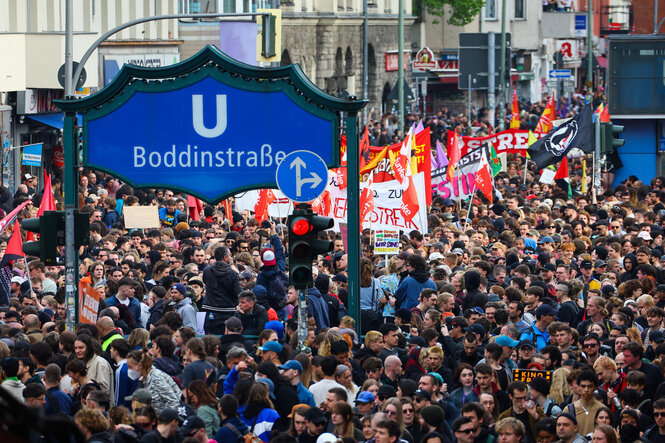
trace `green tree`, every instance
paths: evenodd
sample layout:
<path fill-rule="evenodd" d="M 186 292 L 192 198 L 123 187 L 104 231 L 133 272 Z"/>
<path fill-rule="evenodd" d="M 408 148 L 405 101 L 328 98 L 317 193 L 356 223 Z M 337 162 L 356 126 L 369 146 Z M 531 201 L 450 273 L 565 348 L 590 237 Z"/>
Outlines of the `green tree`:
<path fill-rule="evenodd" d="M 459 26 L 465 25 L 473 21 L 480 12 L 485 3 L 485 0 L 421 0 L 421 8 L 425 10 L 430 14 L 435 16 L 442 17 L 447 13 L 449 14 L 447 22 L 452 25 Z"/>

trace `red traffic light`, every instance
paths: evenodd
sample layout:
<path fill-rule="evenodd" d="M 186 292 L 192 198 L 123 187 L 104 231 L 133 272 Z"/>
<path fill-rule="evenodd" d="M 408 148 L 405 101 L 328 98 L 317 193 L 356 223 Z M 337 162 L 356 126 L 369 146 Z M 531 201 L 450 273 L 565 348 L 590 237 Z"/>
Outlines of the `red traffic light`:
<path fill-rule="evenodd" d="M 308 233 L 312 230 L 312 226 L 307 219 L 299 219 L 293 223 L 292 230 L 293 234 L 301 236 L 301 235 L 305 235 Z"/>

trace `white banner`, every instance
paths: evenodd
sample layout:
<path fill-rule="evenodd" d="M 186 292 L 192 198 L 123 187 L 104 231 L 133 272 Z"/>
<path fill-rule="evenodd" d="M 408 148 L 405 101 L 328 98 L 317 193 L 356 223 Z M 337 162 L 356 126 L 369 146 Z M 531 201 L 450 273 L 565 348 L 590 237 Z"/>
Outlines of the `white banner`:
<path fill-rule="evenodd" d="M 274 189 L 273 192 L 278 201 L 269 205 L 268 211 L 270 217 L 277 217 L 284 218 L 291 214 L 293 207 L 293 203 L 278 189 Z M 254 208 L 259 198 L 259 190 L 252 190 L 236 195 L 235 198 L 235 206 L 237 211 L 240 212 L 247 210 L 254 212 Z"/>
<path fill-rule="evenodd" d="M 403 186 L 396 180 L 373 184 L 374 204 L 375 209 L 369 215 L 363 224 L 363 229 L 368 228 L 376 230 L 381 229 L 398 229 L 408 232 L 415 229 L 423 233 L 428 232 L 424 173 L 414 174 L 414 181 L 419 199 L 419 210 L 411 222 L 407 222 L 402 215 L 400 208 L 402 204 L 402 194 L 407 184 L 406 179 Z M 346 222 L 347 212 L 347 190 L 340 190 L 335 184 L 334 175 L 329 171 L 329 189 L 332 200 L 332 214 L 327 215 L 334 218 L 336 227 L 339 222 Z M 361 182 L 361 193 L 366 184 Z"/>

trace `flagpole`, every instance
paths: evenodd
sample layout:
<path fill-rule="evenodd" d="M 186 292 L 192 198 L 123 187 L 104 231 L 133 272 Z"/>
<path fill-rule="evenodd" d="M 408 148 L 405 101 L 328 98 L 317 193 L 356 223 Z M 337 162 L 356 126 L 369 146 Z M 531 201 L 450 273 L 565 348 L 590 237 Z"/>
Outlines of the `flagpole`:
<path fill-rule="evenodd" d="M 472 191 L 469 198 L 469 204 L 467 210 L 467 216 L 466 218 L 464 227 L 463 232 L 466 232 L 468 221 L 470 218 L 470 212 L 472 205 L 473 196 L 475 191 L 476 184 L 474 178 L 474 183 L 472 187 Z"/>
<path fill-rule="evenodd" d="M 528 164 L 528 158 L 524 157 L 525 161 L 524 174 L 523 184 L 526 185 L 526 180 Z"/>

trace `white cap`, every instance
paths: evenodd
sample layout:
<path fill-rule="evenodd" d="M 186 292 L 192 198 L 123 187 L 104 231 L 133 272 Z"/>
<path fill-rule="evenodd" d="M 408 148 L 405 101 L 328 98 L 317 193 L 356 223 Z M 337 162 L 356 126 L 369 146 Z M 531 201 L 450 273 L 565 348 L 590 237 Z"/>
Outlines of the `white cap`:
<path fill-rule="evenodd" d="M 21 277 L 19 276 L 15 276 L 11 278 L 11 283 L 15 283 L 22 284 L 24 281 L 25 280 Z"/>
<path fill-rule="evenodd" d="M 333 443 L 337 441 L 337 437 L 334 434 L 330 433 L 322 433 L 317 439 L 316 443 Z"/>
<path fill-rule="evenodd" d="M 652 240 L 653 240 L 649 232 L 645 231 L 642 231 L 638 233 L 638 238 L 649 241 Z"/>

